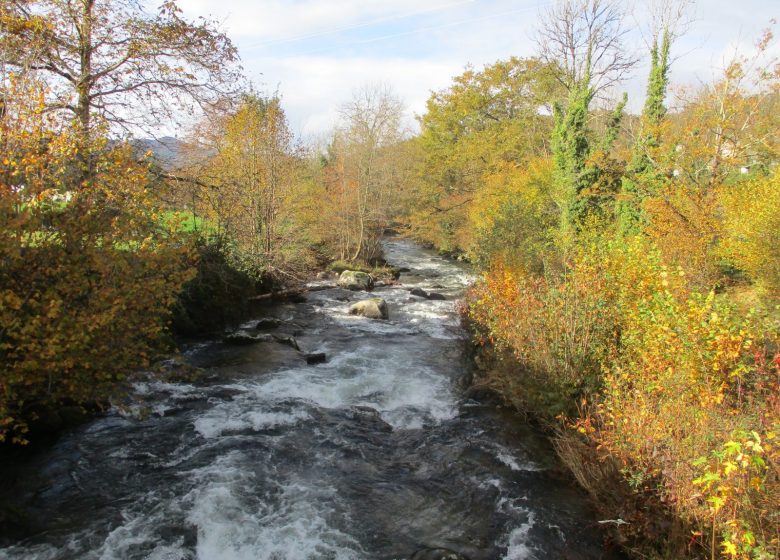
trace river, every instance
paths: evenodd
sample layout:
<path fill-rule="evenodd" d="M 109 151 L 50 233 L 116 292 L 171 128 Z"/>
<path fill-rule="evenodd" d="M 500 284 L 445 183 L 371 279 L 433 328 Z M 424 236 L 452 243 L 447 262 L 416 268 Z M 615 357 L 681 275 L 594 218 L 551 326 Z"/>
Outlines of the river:
<path fill-rule="evenodd" d="M 463 384 L 470 372 L 466 335 L 459 323 L 456 302 L 472 278 L 467 269 L 403 240 L 391 239 L 384 245 L 389 262 L 408 269 L 397 286 L 378 287 L 373 294 L 389 302 L 390 321 L 372 320 L 347 314 L 349 304 L 367 295 L 334 288 L 310 293 L 305 303 L 268 304 L 261 313 L 283 320 L 278 332 L 294 334 L 303 351 L 327 353 L 327 362 L 308 366 L 294 349 L 272 341 L 237 347 L 213 340 L 186 348 L 187 361 L 206 370 L 201 381 L 190 383 L 169 383 L 151 380 L 135 384 L 132 402 L 67 433 L 31 458 L 16 488 L 14 502 L 36 521 L 25 539 L 0 548 L 1 559 L 301 560 L 443 558 L 445 548 L 472 560 L 583 559 L 612 558 L 602 548 L 603 535 L 583 493 L 565 476 L 548 442 L 504 410 L 463 397 Z M 448 299 L 437 301 L 411 296 L 408 289 L 414 286 L 441 293 Z"/>

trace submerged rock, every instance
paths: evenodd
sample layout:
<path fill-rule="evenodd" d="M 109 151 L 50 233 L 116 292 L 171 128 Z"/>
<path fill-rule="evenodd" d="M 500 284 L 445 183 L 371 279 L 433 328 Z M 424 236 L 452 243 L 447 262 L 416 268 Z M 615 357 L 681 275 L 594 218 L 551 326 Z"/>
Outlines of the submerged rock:
<path fill-rule="evenodd" d="M 281 320 L 274 318 L 264 318 L 259 320 L 258 320 L 254 327 L 257 330 L 271 330 L 279 328 L 283 322 Z"/>
<path fill-rule="evenodd" d="M 380 298 L 372 298 L 370 299 L 359 301 L 349 307 L 349 315 L 358 315 L 373 319 L 389 319 L 389 313 L 386 301 Z"/>
<path fill-rule="evenodd" d="M 420 288 L 413 288 L 410 290 L 410 294 L 415 296 L 424 298 L 428 299 L 428 293 L 424 290 Z"/>
<path fill-rule="evenodd" d="M 340 287 L 355 291 L 361 290 L 364 291 L 371 291 L 374 287 L 374 281 L 372 276 L 365 272 L 348 270 L 344 270 L 339 277 L 337 284 Z"/>
<path fill-rule="evenodd" d="M 289 346 L 296 350 L 301 351 L 294 336 L 278 334 L 253 334 L 244 330 L 240 330 L 228 334 L 223 337 L 223 343 L 231 345 L 248 345 L 266 342 L 273 342 Z"/>
<path fill-rule="evenodd" d="M 309 353 L 304 355 L 305 361 L 306 359 L 307 364 L 312 365 L 323 363 L 327 361 L 327 357 L 325 353 Z"/>
<path fill-rule="evenodd" d="M 446 297 L 444 295 L 434 292 L 428 292 L 420 288 L 415 287 L 410 290 L 410 294 L 414 296 L 421 297 L 430 300 L 446 300 Z"/>
<path fill-rule="evenodd" d="M 410 558 L 410 560 L 468 560 L 467 557 L 449 549 L 439 548 L 430 549 L 426 548 L 427 549 L 422 549 L 414 553 Z"/>

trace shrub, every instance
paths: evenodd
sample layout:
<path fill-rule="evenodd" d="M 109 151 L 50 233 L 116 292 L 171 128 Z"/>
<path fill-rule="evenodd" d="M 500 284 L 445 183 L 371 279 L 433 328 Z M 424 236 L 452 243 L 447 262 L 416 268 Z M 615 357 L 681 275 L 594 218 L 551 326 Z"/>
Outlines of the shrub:
<path fill-rule="evenodd" d="M 691 542 L 708 543 L 707 552 L 731 558 L 772 558 L 780 554 L 780 457 L 774 441 L 780 427 L 780 355 L 777 350 L 780 327 L 768 314 L 736 312 L 726 298 L 689 291 L 687 274 L 680 268 L 669 269 L 648 240 L 638 237 L 619 239 L 586 230 L 564 255 L 565 268 L 561 275 L 537 277 L 499 265 L 486 273 L 470 294 L 469 312 L 484 340 L 513 353 L 520 367 L 498 368 L 490 381 L 511 401 L 549 417 L 559 416 L 620 465 L 627 484 L 638 494 L 649 493 L 697 530 Z M 604 476 L 600 469 L 575 469 L 579 473 Z M 587 488 L 595 482 L 582 481 Z"/>
<path fill-rule="evenodd" d="M 747 272 L 753 280 L 775 297 L 780 294 L 780 215 L 780 169 L 772 175 L 768 176 L 757 175 L 746 181 L 722 187 L 720 191 L 720 198 L 724 211 L 725 233 L 721 248 L 722 254 L 739 268 Z"/>

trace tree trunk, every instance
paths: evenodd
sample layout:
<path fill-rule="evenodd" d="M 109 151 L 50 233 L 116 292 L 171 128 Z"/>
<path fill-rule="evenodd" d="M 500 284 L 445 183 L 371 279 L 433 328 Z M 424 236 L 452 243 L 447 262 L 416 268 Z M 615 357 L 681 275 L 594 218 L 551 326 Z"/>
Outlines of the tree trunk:
<path fill-rule="evenodd" d="M 91 119 L 92 67 L 92 56 L 93 52 L 92 33 L 94 0 L 82 0 L 82 8 L 81 21 L 79 27 L 79 39 L 80 73 L 77 85 L 77 116 L 83 137 L 88 141 L 90 134 Z"/>

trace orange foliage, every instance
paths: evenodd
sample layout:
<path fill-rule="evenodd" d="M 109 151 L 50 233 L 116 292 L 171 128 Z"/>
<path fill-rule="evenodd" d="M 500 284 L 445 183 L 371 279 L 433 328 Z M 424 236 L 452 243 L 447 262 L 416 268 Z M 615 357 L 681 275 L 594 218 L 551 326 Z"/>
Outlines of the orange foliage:
<path fill-rule="evenodd" d="M 0 120 L 0 142 L 4 159 L 0 162 L 0 373 L 0 442 L 9 437 L 21 443 L 33 410 L 38 405 L 79 404 L 104 401 L 131 369 L 148 364 L 163 332 L 168 311 L 183 283 L 191 276 L 187 246 L 165 229 L 149 194 L 148 168 L 134 160 L 126 147 L 86 146 L 81 138 L 44 115 L 42 88 L 24 83 L 13 83 L 12 100 L 20 100 Z"/>

